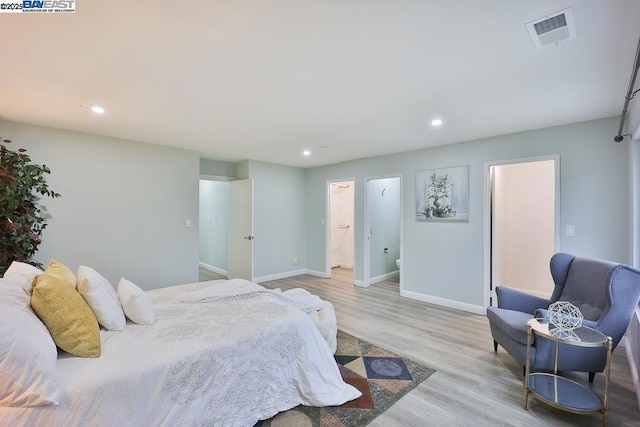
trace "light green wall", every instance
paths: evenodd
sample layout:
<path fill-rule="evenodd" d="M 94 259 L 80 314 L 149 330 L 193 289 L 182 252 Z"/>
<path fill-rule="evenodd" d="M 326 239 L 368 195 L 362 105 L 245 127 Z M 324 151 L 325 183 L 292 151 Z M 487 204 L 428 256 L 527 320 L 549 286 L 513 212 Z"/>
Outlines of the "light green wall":
<path fill-rule="evenodd" d="M 255 161 L 246 161 L 248 178 L 254 179 L 254 277 L 258 279 L 282 273 L 306 268 L 306 245 L 305 220 L 307 212 L 304 191 L 305 173 L 303 169 Z M 293 263 L 293 257 L 297 257 L 298 263 Z"/>
<path fill-rule="evenodd" d="M 322 272 L 325 268 L 326 181 L 355 177 L 355 272 L 357 280 L 363 280 L 364 184 L 365 177 L 403 174 L 403 286 L 408 291 L 479 306 L 483 304 L 484 172 L 486 162 L 552 154 L 560 154 L 561 186 L 561 230 L 567 224 L 575 225 L 576 237 L 561 237 L 561 250 L 578 254 L 629 262 L 629 168 L 627 145 L 612 143 L 618 122 L 617 117 L 582 123 L 307 169 L 250 161 L 235 164 L 238 177 L 255 179 L 255 277 L 264 277 L 305 269 Z M 19 124 L 5 121 L 0 129 L 3 137 L 12 139 L 29 149 L 35 161 L 48 164 L 52 169 L 51 184 L 64 198 L 46 202 L 53 216 L 38 257 L 46 262 L 53 256 L 76 267 L 81 263 L 93 266 L 113 280 L 125 276 L 147 288 L 177 284 L 197 280 L 198 242 L 198 184 L 201 165 L 196 152 Z M 419 223 L 415 221 L 415 173 L 420 170 L 470 164 L 470 219 L 468 223 Z M 191 219 L 193 228 L 185 228 L 185 219 Z"/>
<path fill-rule="evenodd" d="M 88 265 L 102 274 L 116 286 L 122 276 L 147 289 L 198 281 L 198 198 L 199 158 L 196 152 L 4 121 L 0 121 L 0 136 L 13 140 L 13 148 L 25 147 L 35 163 L 48 165 L 52 172 L 48 179 L 51 188 L 63 195 L 60 199 L 42 199 L 51 216 L 35 259 L 46 264 L 53 258 L 66 264 L 75 272 L 79 265 Z M 186 219 L 191 219 L 192 227 L 186 228 Z"/>
<path fill-rule="evenodd" d="M 207 175 L 227 177 L 236 177 L 236 164 L 234 163 L 227 162 L 210 159 L 201 158 L 199 162 L 200 168 L 200 174 Z"/>
<path fill-rule="evenodd" d="M 227 271 L 228 253 L 227 245 L 228 227 L 229 189 L 229 183 L 225 182 L 205 180 L 201 180 L 200 184 L 199 237 L 199 261 L 225 272 Z"/>
<path fill-rule="evenodd" d="M 355 211 L 356 251 L 356 280 L 363 279 L 363 235 L 363 185 L 365 177 L 403 173 L 403 237 L 403 284 L 406 291 L 482 307 L 483 303 L 484 279 L 484 230 L 485 162 L 555 154 L 560 154 L 561 188 L 560 192 L 561 230 L 567 224 L 575 225 L 575 237 L 560 236 L 560 249 L 567 252 L 628 263 L 628 229 L 629 209 L 627 147 L 611 142 L 619 119 L 605 119 L 485 139 L 308 169 L 306 185 L 307 214 L 307 268 L 324 271 L 325 259 L 324 227 L 320 223 L 326 212 L 326 180 L 349 176 L 356 177 Z M 460 165 L 470 165 L 470 220 L 466 223 L 419 223 L 415 221 L 415 174 L 420 171 Z"/>
<path fill-rule="evenodd" d="M 241 179 L 248 179 L 249 177 L 249 166 L 250 162 L 249 160 L 245 160 L 235 164 L 236 168 L 236 179 L 240 180 Z"/>

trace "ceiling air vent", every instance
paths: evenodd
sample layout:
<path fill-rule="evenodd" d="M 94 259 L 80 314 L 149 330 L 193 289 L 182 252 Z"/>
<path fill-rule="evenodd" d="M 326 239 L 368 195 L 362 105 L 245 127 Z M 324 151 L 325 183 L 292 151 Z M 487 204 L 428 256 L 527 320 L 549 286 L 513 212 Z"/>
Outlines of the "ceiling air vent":
<path fill-rule="evenodd" d="M 575 38 L 576 36 L 575 26 L 573 17 L 572 8 L 568 8 L 558 12 L 533 21 L 526 24 L 527 29 L 530 35 L 536 49 L 538 50 L 551 45 L 556 45 L 560 42 Z"/>

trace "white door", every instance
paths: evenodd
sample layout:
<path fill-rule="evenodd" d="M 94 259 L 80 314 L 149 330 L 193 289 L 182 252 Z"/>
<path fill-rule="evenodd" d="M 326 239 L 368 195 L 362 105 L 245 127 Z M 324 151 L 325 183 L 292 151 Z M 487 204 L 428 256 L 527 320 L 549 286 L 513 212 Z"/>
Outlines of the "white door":
<path fill-rule="evenodd" d="M 231 181 L 229 184 L 229 204 L 228 227 L 228 279 L 239 278 L 253 281 L 253 180 L 251 179 Z"/>

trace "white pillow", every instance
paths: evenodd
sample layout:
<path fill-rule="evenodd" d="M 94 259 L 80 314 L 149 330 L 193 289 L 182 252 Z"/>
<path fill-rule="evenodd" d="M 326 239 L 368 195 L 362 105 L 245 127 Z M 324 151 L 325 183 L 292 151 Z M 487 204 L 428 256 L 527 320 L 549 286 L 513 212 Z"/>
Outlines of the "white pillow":
<path fill-rule="evenodd" d="M 43 273 L 43 271 L 29 264 L 21 262 L 13 261 L 9 267 L 5 272 L 3 278 L 11 278 L 24 277 L 26 282 L 23 283 L 23 286 L 30 296 L 31 294 L 31 286 L 33 279 L 35 276 Z"/>
<path fill-rule="evenodd" d="M 56 366 L 57 350 L 51 336 L 46 328 L 29 307 L 20 306 L 3 302 L 3 295 L 0 295 L 0 406 L 24 406 L 57 405 L 62 391 L 62 382 Z"/>
<path fill-rule="evenodd" d="M 22 307 L 29 307 L 32 290 L 31 289 L 31 282 L 27 275 L 10 275 L 12 276 L 0 278 L 0 301 L 12 305 L 18 305 Z"/>
<path fill-rule="evenodd" d="M 98 321 L 98 323 L 108 330 L 115 331 L 123 331 L 126 325 L 126 321 L 123 309 L 113 286 L 108 280 L 93 269 L 87 266 L 80 266 L 76 275 L 77 283 L 77 290 L 82 296 L 94 313 Z"/>
<path fill-rule="evenodd" d="M 121 278 L 118 285 L 117 294 L 124 310 L 125 315 L 133 322 L 139 324 L 152 324 L 156 321 L 154 309 L 151 301 L 148 295 L 140 288 L 131 282 L 123 278 Z"/>

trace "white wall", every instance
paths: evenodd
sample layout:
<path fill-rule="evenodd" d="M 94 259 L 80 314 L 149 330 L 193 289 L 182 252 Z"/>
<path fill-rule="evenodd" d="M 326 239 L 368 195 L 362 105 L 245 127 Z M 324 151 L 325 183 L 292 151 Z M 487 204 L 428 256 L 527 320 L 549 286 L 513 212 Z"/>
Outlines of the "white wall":
<path fill-rule="evenodd" d="M 495 235 L 493 245 L 497 259 L 495 284 L 515 288 L 527 292 L 549 297 L 555 286 L 549 272 L 549 261 L 555 250 L 555 169 L 553 160 L 499 165 L 494 166 L 494 181 L 495 185 L 494 200 Z"/>
<path fill-rule="evenodd" d="M 619 119 L 609 118 L 456 144 L 308 169 L 305 193 L 307 202 L 307 268 L 322 271 L 325 264 L 324 229 L 320 224 L 325 211 L 325 181 L 344 176 L 354 176 L 356 180 L 355 209 L 355 242 L 363 241 L 363 190 L 365 177 L 400 173 L 404 175 L 403 220 L 403 287 L 414 294 L 437 298 L 441 301 L 454 301 L 475 310 L 482 310 L 484 295 L 484 166 L 485 162 L 556 154 L 560 154 L 560 228 L 567 224 L 575 225 L 575 237 L 560 236 L 560 250 L 576 254 L 627 262 L 629 236 L 628 229 L 629 212 L 627 147 L 611 142 Z M 415 222 L 415 172 L 470 164 L 470 220 L 465 223 L 435 223 Z M 363 250 L 356 244 L 355 270 L 356 280 L 363 280 Z"/>
<path fill-rule="evenodd" d="M 330 205 L 331 267 L 336 267 L 353 268 L 354 234 L 354 209 L 353 204 L 354 186 L 351 181 L 344 181 L 330 183 Z"/>
<path fill-rule="evenodd" d="M 637 268 L 640 268 L 640 99 L 637 95 L 630 104 L 626 128 L 623 133 L 628 133 L 632 134 L 633 141 L 623 143 L 628 146 L 629 161 L 631 172 L 629 198 L 632 202 L 630 209 L 630 214 L 631 218 L 629 223 L 630 233 L 632 237 L 629 247 L 629 255 L 630 263 Z M 628 340 L 627 352 L 632 370 L 632 376 L 638 399 L 639 407 L 640 405 L 640 308 L 638 308 L 627 333 L 627 342 Z M 636 80 L 636 90 L 640 84 L 640 81 Z"/>
<path fill-rule="evenodd" d="M 25 147 L 34 162 L 48 165 L 53 173 L 47 178 L 51 188 L 63 196 L 57 200 L 41 199 L 51 216 L 40 247 L 35 259 L 46 264 L 53 258 L 68 265 L 74 272 L 82 264 L 93 267 L 115 285 L 123 276 L 146 289 L 198 281 L 198 200 L 199 158 L 196 152 L 5 121 L 0 121 L 1 137 L 13 140 L 12 147 Z M 191 219 L 192 227 L 186 228 L 186 219 Z"/>
<path fill-rule="evenodd" d="M 227 271 L 228 253 L 227 245 L 228 225 L 229 193 L 229 183 L 220 181 L 200 180 L 199 189 L 199 199 L 200 203 L 199 214 L 199 261 L 205 264 L 209 267 L 214 267 L 216 271 L 225 275 Z"/>

